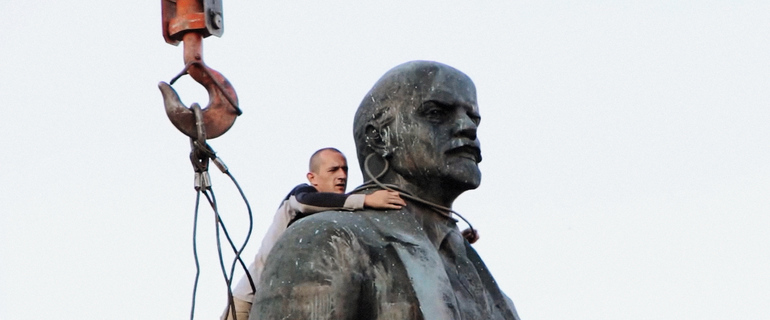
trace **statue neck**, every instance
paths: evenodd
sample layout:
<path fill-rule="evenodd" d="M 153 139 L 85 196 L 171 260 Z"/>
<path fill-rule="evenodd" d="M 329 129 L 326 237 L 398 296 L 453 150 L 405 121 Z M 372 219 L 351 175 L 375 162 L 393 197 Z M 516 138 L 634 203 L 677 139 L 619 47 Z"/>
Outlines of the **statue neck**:
<path fill-rule="evenodd" d="M 432 183 L 419 184 L 413 183 L 407 180 L 403 177 L 391 171 L 383 177 L 380 181 L 385 184 L 394 185 L 413 196 L 429 202 L 438 205 L 451 209 L 453 202 L 459 195 L 459 193 L 453 193 L 443 187 L 439 184 L 430 184 Z"/>
<path fill-rule="evenodd" d="M 455 219 L 448 217 L 421 203 L 409 200 L 407 200 L 408 204 L 405 209 L 411 213 L 425 234 L 438 250 L 440 247 L 442 241 L 450 231 L 457 228 Z"/>
<path fill-rule="evenodd" d="M 376 179 L 381 183 L 395 186 L 413 196 L 437 205 L 451 209 L 453 202 L 463 192 L 455 189 L 450 186 L 444 185 L 437 179 L 432 181 L 428 180 L 414 181 L 419 179 L 408 179 L 403 176 L 392 168 L 388 168 L 388 163 L 374 154 L 370 154 L 363 160 L 362 169 L 365 177 L 365 181 L 372 182 L 370 176 L 380 176 Z M 384 171 L 387 171 L 381 176 L 378 175 Z"/>

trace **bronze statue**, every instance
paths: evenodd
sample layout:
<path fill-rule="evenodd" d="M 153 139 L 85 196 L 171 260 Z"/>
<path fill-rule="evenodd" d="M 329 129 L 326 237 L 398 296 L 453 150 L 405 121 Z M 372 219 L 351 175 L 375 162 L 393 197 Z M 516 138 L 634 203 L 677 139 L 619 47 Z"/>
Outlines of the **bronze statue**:
<path fill-rule="evenodd" d="M 329 211 L 313 215 L 292 224 L 270 253 L 253 304 L 250 319 L 519 319 L 513 303 L 499 288 L 477 253 L 462 236 L 451 213 L 437 208 L 448 207 L 464 191 L 477 188 L 481 177 L 478 165 L 482 158 L 476 132 L 480 119 L 474 83 L 465 74 L 449 66 L 429 61 L 412 61 L 393 68 L 378 81 L 362 101 L 355 118 L 354 131 L 359 162 L 365 175 L 379 183 L 366 185 L 357 192 L 370 193 L 383 186 L 399 190 L 410 197 L 406 206 L 399 210 L 367 210 L 356 212 Z"/>

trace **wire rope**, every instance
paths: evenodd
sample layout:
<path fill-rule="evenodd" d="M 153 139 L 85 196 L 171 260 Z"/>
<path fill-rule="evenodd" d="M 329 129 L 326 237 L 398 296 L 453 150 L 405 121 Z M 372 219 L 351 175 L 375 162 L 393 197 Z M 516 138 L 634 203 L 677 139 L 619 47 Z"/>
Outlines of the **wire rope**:
<path fill-rule="evenodd" d="M 251 236 L 253 229 L 253 213 L 250 204 L 241 187 L 235 178 L 229 171 L 222 161 L 215 154 L 207 144 L 202 145 L 197 143 L 193 145 L 194 150 L 203 151 L 197 154 L 204 154 L 205 159 L 194 162 L 194 166 L 203 172 L 196 171 L 196 176 L 206 174 L 207 167 L 205 164 L 209 159 L 213 159 L 218 168 L 227 175 L 236 187 L 240 195 L 246 206 L 249 219 L 249 226 L 247 234 L 240 248 L 237 247 L 231 237 L 219 212 L 218 206 L 214 192 L 209 182 L 201 183 L 201 187 L 196 185 L 196 194 L 193 233 L 193 251 L 196 268 L 196 274 L 194 284 L 191 309 L 190 314 L 190 319 L 193 320 L 194 316 L 197 290 L 200 276 L 200 266 L 197 248 L 197 232 L 198 216 L 200 208 L 200 195 L 203 194 L 207 200 L 214 213 L 215 220 L 217 252 L 221 271 L 226 283 L 228 304 L 227 309 L 231 312 L 233 319 L 236 319 L 233 295 L 231 286 L 233 281 L 235 268 L 238 263 L 242 267 L 251 287 L 252 291 L 256 291 L 256 287 L 246 265 L 241 257 L 241 255 L 247 244 Z M 235 256 L 229 267 L 229 273 L 225 266 L 222 246 L 221 233 L 223 233 Z M 200 181 L 207 181 L 207 178 Z"/>
<path fill-rule="evenodd" d="M 201 193 L 199 188 L 196 193 L 196 198 L 194 214 L 193 233 L 193 251 L 195 264 L 196 268 L 196 272 L 193 289 L 190 315 L 190 319 L 194 320 L 195 303 L 200 272 L 200 267 L 198 255 L 197 250 L 197 240 L 196 242 L 197 234 L 197 224 L 199 208 L 200 198 Z"/>
<path fill-rule="evenodd" d="M 364 160 L 364 171 L 371 180 L 373 182 L 366 183 L 353 190 L 354 192 L 373 187 L 378 187 L 387 190 L 397 192 L 404 197 L 423 204 L 426 205 L 444 217 L 451 219 L 453 219 L 451 214 L 454 214 L 461 218 L 469 227 L 472 233 L 476 235 L 476 231 L 468 220 L 456 211 L 455 211 L 450 208 L 439 205 L 418 197 L 395 185 L 389 184 L 384 184 L 377 179 L 381 177 L 387 173 L 389 169 L 389 163 L 386 158 L 382 158 L 385 164 L 383 170 L 376 176 L 372 174 L 369 165 L 370 158 L 378 154 L 374 153 L 370 153 Z"/>

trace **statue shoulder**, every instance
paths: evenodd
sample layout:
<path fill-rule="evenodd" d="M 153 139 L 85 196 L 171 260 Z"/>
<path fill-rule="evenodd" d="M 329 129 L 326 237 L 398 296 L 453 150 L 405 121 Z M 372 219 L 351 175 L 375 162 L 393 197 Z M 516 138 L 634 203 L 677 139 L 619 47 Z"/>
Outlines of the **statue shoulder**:
<path fill-rule="evenodd" d="M 377 232 L 380 228 L 376 225 L 383 221 L 382 212 L 375 210 L 362 210 L 358 211 L 326 211 L 317 213 L 303 218 L 290 225 L 281 240 L 295 243 L 299 243 L 307 241 L 327 241 L 333 238 L 339 238 L 347 240 L 372 238 L 377 236 Z"/>
<path fill-rule="evenodd" d="M 266 263 L 251 311 L 266 319 L 280 318 L 288 314 L 298 315 L 294 318 L 313 318 L 313 315 L 328 315 L 330 319 L 356 319 L 360 298 L 368 296 L 366 292 L 361 292 L 362 283 L 371 277 L 364 276 L 371 273 L 372 260 L 367 238 L 372 234 L 363 230 L 372 229 L 369 220 L 358 213 L 331 211 L 326 211 L 304 218 L 291 225 L 281 237 L 268 255 Z"/>

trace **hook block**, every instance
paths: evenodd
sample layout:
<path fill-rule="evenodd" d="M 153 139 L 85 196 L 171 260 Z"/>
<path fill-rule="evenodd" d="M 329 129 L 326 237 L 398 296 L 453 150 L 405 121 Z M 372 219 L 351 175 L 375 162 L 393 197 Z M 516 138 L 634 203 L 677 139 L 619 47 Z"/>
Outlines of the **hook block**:
<path fill-rule="evenodd" d="M 205 37 L 213 35 L 221 38 L 224 31 L 222 0 L 202 0 L 202 12 L 195 11 L 193 12 L 188 8 L 181 9 L 185 14 L 178 14 L 177 0 L 161 0 L 162 22 L 162 30 L 164 39 L 168 44 L 177 45 L 181 41 L 184 34 L 189 31 L 193 31 L 198 33 Z M 200 8 L 200 4 L 196 7 Z"/>

